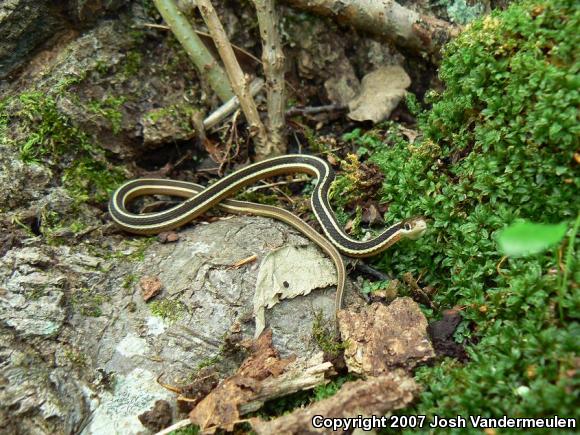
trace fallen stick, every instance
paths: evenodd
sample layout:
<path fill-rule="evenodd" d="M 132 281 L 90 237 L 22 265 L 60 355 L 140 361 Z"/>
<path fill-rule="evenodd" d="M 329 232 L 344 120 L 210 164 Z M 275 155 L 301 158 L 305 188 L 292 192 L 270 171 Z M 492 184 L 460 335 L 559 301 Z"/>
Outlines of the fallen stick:
<path fill-rule="evenodd" d="M 445 21 L 413 11 L 400 5 L 393 0 L 284 0 L 290 5 L 295 8 L 308 11 L 319 15 L 331 17 L 340 22 L 349 24 L 359 29 L 390 40 L 397 45 L 419 52 L 425 52 L 437 57 L 442 45 L 457 34 L 459 29 Z"/>

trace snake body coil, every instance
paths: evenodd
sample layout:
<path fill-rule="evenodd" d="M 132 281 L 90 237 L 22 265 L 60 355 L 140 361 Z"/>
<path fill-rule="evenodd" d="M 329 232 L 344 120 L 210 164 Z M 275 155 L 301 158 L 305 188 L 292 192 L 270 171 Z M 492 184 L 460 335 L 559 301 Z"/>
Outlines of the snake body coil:
<path fill-rule="evenodd" d="M 389 227 L 373 239 L 366 241 L 359 241 L 347 235 L 337 221 L 328 201 L 328 195 L 331 184 L 335 177 L 334 171 L 327 162 L 315 156 L 303 155 L 285 155 L 255 163 L 234 172 L 205 188 L 197 184 L 181 181 L 146 178 L 129 181 L 121 186 L 113 195 L 109 203 L 110 214 L 119 227 L 129 232 L 139 234 L 155 234 L 181 226 L 202 214 L 210 208 L 217 205 L 226 210 L 235 213 L 248 213 L 275 218 L 292 225 L 320 246 L 335 262 L 338 274 L 337 309 L 340 309 L 345 278 L 344 264 L 340 255 L 336 249 L 351 257 L 365 257 L 375 255 L 392 245 L 402 238 L 418 239 L 425 231 L 427 225 L 421 217 L 399 222 Z M 323 237 L 297 216 L 281 208 L 246 202 L 225 199 L 244 187 L 261 179 L 288 173 L 306 173 L 316 177 L 317 182 L 311 198 L 312 210 L 323 229 L 327 239 Z M 181 203 L 167 210 L 144 214 L 134 214 L 127 210 L 128 203 L 137 197 L 151 194 L 163 194 L 188 198 Z"/>

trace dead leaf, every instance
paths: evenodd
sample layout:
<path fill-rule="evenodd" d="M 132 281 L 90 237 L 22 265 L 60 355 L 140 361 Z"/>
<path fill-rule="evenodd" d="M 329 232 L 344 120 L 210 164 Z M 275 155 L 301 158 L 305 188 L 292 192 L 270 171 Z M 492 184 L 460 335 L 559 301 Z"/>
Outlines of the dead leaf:
<path fill-rule="evenodd" d="M 143 300 L 146 302 L 158 294 L 161 290 L 163 286 L 159 278 L 155 276 L 144 276 L 140 279 L 139 284 L 141 289 Z"/>
<path fill-rule="evenodd" d="M 272 330 L 266 330 L 259 338 L 245 343 L 246 346 L 252 353 L 242 364 L 236 373 L 219 384 L 215 389 L 199 402 L 195 408 L 190 412 L 189 417 L 193 423 L 199 425 L 201 430 L 212 433 L 219 428 L 232 431 L 236 422 L 240 420 L 239 406 L 250 401 L 260 391 L 262 381 L 269 378 L 279 376 L 284 370 L 295 358 L 280 359 L 278 351 L 272 346 Z"/>
<path fill-rule="evenodd" d="M 347 116 L 356 121 L 364 121 L 369 120 L 376 123 L 387 119 L 399 103 L 406 93 L 406 89 L 410 86 L 411 80 L 403 68 L 397 65 L 390 65 L 381 67 L 363 77 L 361 89 L 360 93 L 353 99 L 349 103 L 350 112 Z"/>
<path fill-rule="evenodd" d="M 300 295 L 307 295 L 316 288 L 325 288 L 337 284 L 335 268 L 332 262 L 321 254 L 313 245 L 299 246 L 289 245 L 274 250 L 268 253 L 261 262 L 256 284 L 256 288 L 254 296 L 254 314 L 256 321 L 256 336 L 262 332 L 265 326 L 265 309 L 271 308 L 281 300 L 293 298 Z M 295 272 L 299 269 L 300 273 Z"/>
<path fill-rule="evenodd" d="M 447 356 L 455 358 L 461 361 L 465 361 L 468 359 L 467 354 L 463 346 L 455 341 L 453 338 L 455 331 L 462 319 L 459 309 L 455 308 L 448 310 L 444 310 L 442 319 L 431 323 L 428 328 L 434 347 L 438 355 L 443 356 Z"/>
<path fill-rule="evenodd" d="M 430 360 L 435 354 L 427 333 L 427 321 L 417 304 L 411 298 L 403 297 L 396 299 L 387 306 L 377 302 L 365 307 L 359 312 L 347 310 L 342 310 L 338 313 L 339 327 L 343 341 L 349 343 L 344 354 L 345 360 L 350 372 L 373 376 L 377 376 L 391 371 L 396 368 L 403 368 L 410 371 L 419 364 Z"/>
<path fill-rule="evenodd" d="M 250 419 L 250 423 L 257 434 L 282 434 L 286 435 L 301 434 L 330 433 L 328 428 L 315 429 L 312 424 L 312 418 L 318 414 L 327 418 L 340 418 L 377 415 L 381 416 L 392 410 L 400 409 L 411 403 L 415 396 L 419 391 L 419 387 L 414 380 L 401 371 L 396 371 L 385 375 L 352 382 L 346 382 L 334 396 L 314 403 L 306 408 L 300 408 L 289 414 L 267 421 L 257 418 Z M 342 434 L 344 430 L 340 429 L 331 433 Z"/>

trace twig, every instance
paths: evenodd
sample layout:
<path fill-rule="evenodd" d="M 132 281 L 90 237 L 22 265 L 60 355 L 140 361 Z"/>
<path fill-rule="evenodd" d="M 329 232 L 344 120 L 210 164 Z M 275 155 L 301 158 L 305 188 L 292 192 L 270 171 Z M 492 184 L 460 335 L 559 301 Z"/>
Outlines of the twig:
<path fill-rule="evenodd" d="M 290 184 L 295 183 L 308 181 L 303 178 L 292 178 L 294 179 L 282 181 L 270 183 L 266 183 L 259 185 L 246 189 L 246 192 L 252 193 L 262 189 L 269 188 L 277 186 Z"/>
<path fill-rule="evenodd" d="M 286 153 L 286 143 L 284 131 L 285 123 L 285 116 L 284 112 L 285 106 L 285 59 L 278 27 L 279 21 L 275 4 L 277 0 L 254 0 L 262 42 L 262 58 L 264 73 L 267 83 L 267 97 L 269 137 L 272 148 L 269 154 L 278 155 Z"/>
<path fill-rule="evenodd" d="M 286 117 L 290 117 L 300 115 L 311 115 L 325 112 L 344 111 L 348 109 L 348 105 L 334 104 L 325 105 L 314 107 L 301 107 L 295 106 L 291 108 L 286 111 Z"/>
<path fill-rule="evenodd" d="M 360 272 L 371 276 L 379 280 L 384 281 L 392 281 L 393 279 L 392 277 L 372 267 L 365 263 L 361 260 L 357 260 L 354 267 Z"/>
<path fill-rule="evenodd" d="M 190 24 L 184 15 L 177 7 L 173 0 L 153 0 L 161 15 L 185 50 L 202 76 L 207 79 L 208 83 L 222 101 L 227 101 L 233 97 L 233 92 L 231 87 L 224 72 L 213 57 L 201 40 L 193 30 Z"/>
<path fill-rule="evenodd" d="M 262 64 L 261 60 L 248 51 L 237 45 L 232 44 L 233 49 L 243 54 L 258 64 Z M 135 27 L 146 27 L 163 30 L 171 30 L 169 26 L 156 24 L 152 23 L 145 23 L 140 26 Z M 211 39 L 211 35 L 205 32 L 194 29 L 194 32 L 197 34 L 205 37 Z"/>
<path fill-rule="evenodd" d="M 238 98 L 242 109 L 250 127 L 250 134 L 254 139 L 257 157 L 267 157 L 271 152 L 272 145 L 268 141 L 265 127 L 261 120 L 255 103 L 251 96 L 249 84 L 236 58 L 228 38 L 216 12 L 209 0 L 197 0 L 196 3 L 209 30 L 223 63 L 234 92 Z"/>
<path fill-rule="evenodd" d="M 208 130 L 222 122 L 226 118 L 234 112 L 239 106 L 239 100 L 237 96 L 234 96 L 217 109 L 203 121 L 204 128 Z M 264 82 L 261 78 L 257 78 L 250 84 L 250 95 L 253 97 L 259 93 L 263 88 Z"/>

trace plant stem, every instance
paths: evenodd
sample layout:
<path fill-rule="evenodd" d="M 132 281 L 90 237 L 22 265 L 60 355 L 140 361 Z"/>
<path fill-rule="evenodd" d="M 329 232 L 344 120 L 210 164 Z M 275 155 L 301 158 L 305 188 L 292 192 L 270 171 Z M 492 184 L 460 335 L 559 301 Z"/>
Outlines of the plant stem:
<path fill-rule="evenodd" d="M 279 23 L 279 17 L 276 8 L 276 0 L 254 0 L 262 41 L 262 60 L 267 87 L 268 125 L 269 140 L 272 144 L 271 155 L 285 154 L 286 150 L 286 142 L 284 133 L 285 121 L 285 59 L 278 27 Z"/>
<path fill-rule="evenodd" d="M 568 246 L 566 255 L 565 266 L 563 274 L 563 277 L 559 293 L 559 309 L 560 319 L 562 322 L 564 318 L 563 311 L 564 296 L 568 282 L 568 276 L 571 265 L 573 259 L 575 239 L 580 228 L 580 214 L 578 214 L 576 220 L 569 238 Z"/>
<path fill-rule="evenodd" d="M 254 140 L 256 155 L 262 158 L 270 154 L 272 146 L 268 140 L 266 129 L 260 118 L 256 105 L 250 93 L 250 83 L 246 78 L 235 56 L 233 49 L 220 20 L 210 0 L 197 0 L 196 4 L 204 20 L 213 39 L 222 61 L 234 92 L 238 98 L 243 112 L 249 125 L 250 133 Z"/>
<path fill-rule="evenodd" d="M 154 0 L 156 7 L 171 30 L 183 47 L 201 75 L 215 92 L 222 102 L 230 100 L 234 95 L 231 87 L 223 70 L 213 57 L 196 33 L 187 19 L 184 15 L 177 7 L 174 0 Z"/>

